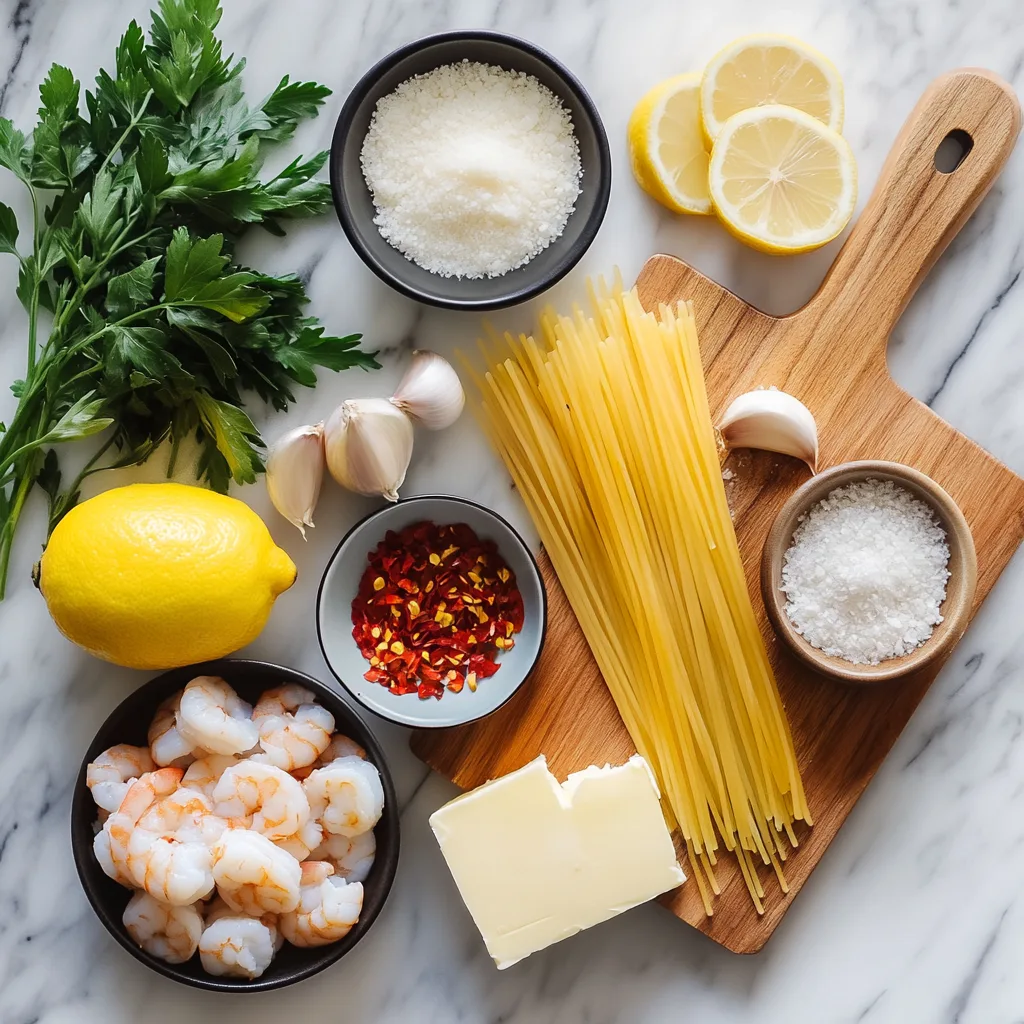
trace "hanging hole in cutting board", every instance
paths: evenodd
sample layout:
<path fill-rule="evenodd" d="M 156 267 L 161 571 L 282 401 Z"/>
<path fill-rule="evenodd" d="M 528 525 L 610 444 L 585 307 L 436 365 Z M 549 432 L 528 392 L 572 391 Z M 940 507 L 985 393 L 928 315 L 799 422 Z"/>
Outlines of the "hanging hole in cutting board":
<path fill-rule="evenodd" d="M 969 133 L 961 129 L 953 129 L 943 139 L 936 150 L 934 158 L 934 164 L 939 173 L 948 174 L 956 170 L 963 162 L 973 147 L 974 141 Z"/>

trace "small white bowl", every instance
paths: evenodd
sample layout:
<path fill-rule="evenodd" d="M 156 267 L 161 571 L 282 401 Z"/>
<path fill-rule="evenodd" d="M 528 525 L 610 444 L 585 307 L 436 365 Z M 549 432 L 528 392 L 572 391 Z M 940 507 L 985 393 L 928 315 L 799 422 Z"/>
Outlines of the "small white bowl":
<path fill-rule="evenodd" d="M 317 632 L 324 659 L 335 677 L 358 702 L 377 715 L 401 725 L 417 728 L 442 728 L 464 724 L 490 715 L 510 699 L 530 674 L 540 655 L 547 626 L 547 596 L 537 563 L 525 542 L 507 521 L 480 505 L 459 497 L 433 495 L 408 498 L 379 510 L 356 524 L 342 540 L 327 566 L 319 588 L 317 600 Z M 515 576 L 524 604 L 524 625 L 512 650 L 499 654 L 499 669 L 493 676 L 481 679 L 475 692 L 465 686 L 459 694 L 446 690 L 441 699 L 421 699 L 415 694 L 395 695 L 382 685 L 365 680 L 364 674 L 370 667 L 352 636 L 352 605 L 370 553 L 391 529 L 397 532 L 421 520 L 443 525 L 465 522 L 483 540 L 492 539 Z"/>

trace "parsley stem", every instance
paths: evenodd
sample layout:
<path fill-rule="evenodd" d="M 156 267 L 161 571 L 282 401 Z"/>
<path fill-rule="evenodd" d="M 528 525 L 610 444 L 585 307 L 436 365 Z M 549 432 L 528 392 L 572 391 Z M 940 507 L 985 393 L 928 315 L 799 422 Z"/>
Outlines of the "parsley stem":
<path fill-rule="evenodd" d="M 110 437 L 106 440 L 89 460 L 71 484 L 66 488 L 66 492 L 73 495 L 78 491 L 82 483 L 86 478 L 94 473 L 110 467 L 97 467 L 96 464 L 116 440 L 116 433 L 112 433 Z M 48 536 L 55 524 L 51 521 L 48 528 Z"/>
<path fill-rule="evenodd" d="M 7 456 L 11 448 L 11 444 L 15 441 L 22 426 L 22 421 L 30 415 L 32 407 L 32 400 L 37 397 L 36 385 L 33 384 L 27 388 L 19 400 L 18 406 L 6 432 L 0 436 L 0 463 L 8 464 Z"/>
<path fill-rule="evenodd" d="M 47 347 L 51 345 L 54 340 L 67 325 L 67 319 L 78 311 L 84 298 L 99 282 L 101 275 L 111 261 L 127 249 L 142 242 L 157 233 L 159 229 L 154 229 L 134 238 L 127 238 L 138 214 L 134 214 L 129 220 L 109 251 L 99 263 L 87 281 L 82 282 L 67 302 L 62 312 L 55 319 Z"/>
<path fill-rule="evenodd" d="M 118 320 L 106 324 L 100 329 L 68 346 L 66 350 L 67 355 L 73 355 L 85 348 L 113 328 L 123 326 L 148 316 L 153 313 L 181 304 L 172 302 L 161 302 L 136 311 Z"/>
<path fill-rule="evenodd" d="M 12 504 L 8 512 L 6 519 L 0 532 L 0 602 L 5 597 L 6 583 L 14 537 L 26 498 L 35 481 L 35 475 L 26 472 L 22 477 L 15 492 Z"/>
<path fill-rule="evenodd" d="M 40 465 L 33 467 L 29 464 L 22 467 L 21 474 L 0 533 L 0 601 L 4 599 L 10 558 L 17 526 L 27 497 L 38 476 Z M 44 404 L 37 421 L 37 434 L 40 435 L 51 414 L 48 404 Z"/>
<path fill-rule="evenodd" d="M 97 172 L 97 177 L 107 168 L 113 156 L 119 151 L 131 132 L 137 127 L 145 113 L 154 90 L 150 89 L 146 94 L 137 113 L 133 117 L 116 143 L 108 152 Z"/>
<path fill-rule="evenodd" d="M 7 458 L 4 463 L 0 463 L 5 469 L 9 466 L 13 465 L 20 457 L 31 452 L 47 442 L 45 430 L 37 437 L 24 443 L 9 456 Z"/>
<path fill-rule="evenodd" d="M 29 183 L 27 186 L 31 197 L 33 226 L 32 287 L 29 308 L 27 376 L 32 374 L 36 360 L 37 327 L 38 315 L 39 291 L 41 284 L 39 261 L 39 229 L 38 198 L 36 189 Z"/>

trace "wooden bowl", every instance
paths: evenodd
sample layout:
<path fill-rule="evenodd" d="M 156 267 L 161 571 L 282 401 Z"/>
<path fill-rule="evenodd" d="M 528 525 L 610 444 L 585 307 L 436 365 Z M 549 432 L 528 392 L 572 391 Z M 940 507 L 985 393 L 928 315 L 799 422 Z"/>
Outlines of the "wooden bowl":
<path fill-rule="evenodd" d="M 813 477 L 794 492 L 779 513 L 765 541 L 761 565 L 761 588 L 767 614 L 778 636 L 801 661 L 820 674 L 852 684 L 877 684 L 903 678 L 945 658 L 965 631 L 976 588 L 977 566 L 975 547 L 969 525 L 953 499 L 933 479 L 903 464 L 884 461 L 857 461 L 836 466 Z M 794 628 L 786 612 L 787 598 L 781 587 L 784 557 L 801 517 L 836 488 L 867 479 L 891 480 L 930 506 L 945 531 L 950 552 L 945 599 L 940 607 L 942 619 L 926 642 L 905 656 L 886 660 L 877 665 L 859 665 L 828 655 L 814 647 Z"/>

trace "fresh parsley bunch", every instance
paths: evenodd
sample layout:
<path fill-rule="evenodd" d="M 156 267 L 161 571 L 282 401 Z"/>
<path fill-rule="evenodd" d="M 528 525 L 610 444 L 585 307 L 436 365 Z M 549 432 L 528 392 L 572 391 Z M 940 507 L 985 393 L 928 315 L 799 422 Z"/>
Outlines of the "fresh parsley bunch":
<path fill-rule="evenodd" d="M 251 390 L 280 411 L 294 400 L 294 385 L 316 386 L 315 368 L 377 367 L 374 357 L 358 350 L 359 335 L 332 337 L 304 311 L 308 298 L 295 275 L 272 277 L 235 264 L 234 243 L 252 223 L 281 235 L 284 219 L 317 215 L 330 205 L 330 186 L 314 179 L 329 154 L 296 159 L 269 181 L 259 177 L 264 144 L 287 140 L 301 121 L 315 115 L 330 89 L 284 78 L 271 95 L 254 107 L 245 102 L 239 76 L 245 61 L 224 56 L 214 32 L 222 14 L 218 0 L 161 0 L 147 41 L 133 20 L 117 46 L 114 75 L 101 71 L 80 112 L 80 84 L 69 69 L 54 64 L 40 90 L 39 122 L 29 139 L 0 117 L 0 163 L 24 182 L 32 202 L 31 242 L 21 244 L 14 211 L 0 203 L 0 251 L 13 254 L 21 265 L 18 294 L 28 313 L 27 375 L 11 387 L 20 404 L 6 428 L 0 423 L 0 599 L 3 594 L 13 537 L 28 494 L 37 482 L 49 496 L 50 529 L 77 500 L 83 478 L 100 470 L 138 464 L 169 439 L 171 473 L 181 442 L 191 436 L 199 443 L 198 475 L 218 490 L 254 480 L 263 467 L 259 433 L 242 407 L 242 395 Z M 97 453 L 73 481 L 64 484 L 52 444 L 110 431 Z"/>

